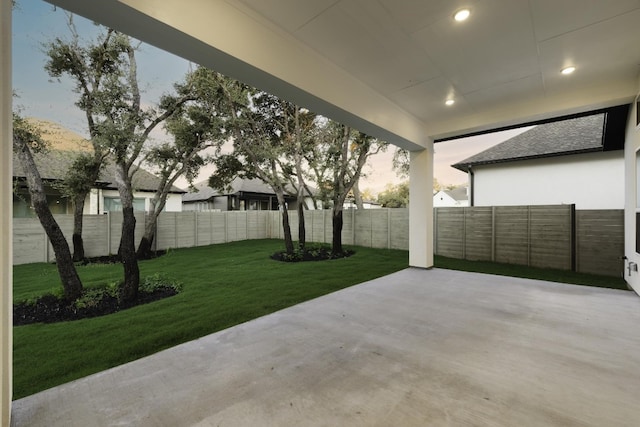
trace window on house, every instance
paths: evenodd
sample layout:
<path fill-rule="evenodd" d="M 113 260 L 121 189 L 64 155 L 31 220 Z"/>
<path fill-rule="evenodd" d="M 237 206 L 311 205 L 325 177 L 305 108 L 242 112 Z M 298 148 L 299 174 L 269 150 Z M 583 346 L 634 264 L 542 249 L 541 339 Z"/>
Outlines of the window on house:
<path fill-rule="evenodd" d="M 21 194 L 17 196 L 14 193 L 13 198 L 13 217 L 18 218 L 34 218 L 37 216 L 31 204 L 30 197 L 28 194 Z M 73 214 L 72 206 L 69 200 L 58 195 L 48 195 L 46 196 L 49 208 L 52 214 L 56 215 L 63 214 Z"/>
<path fill-rule="evenodd" d="M 104 212 L 122 212 L 122 204 L 120 198 L 104 197 Z M 145 198 L 133 198 L 133 205 L 134 211 L 139 212 L 145 212 Z"/>

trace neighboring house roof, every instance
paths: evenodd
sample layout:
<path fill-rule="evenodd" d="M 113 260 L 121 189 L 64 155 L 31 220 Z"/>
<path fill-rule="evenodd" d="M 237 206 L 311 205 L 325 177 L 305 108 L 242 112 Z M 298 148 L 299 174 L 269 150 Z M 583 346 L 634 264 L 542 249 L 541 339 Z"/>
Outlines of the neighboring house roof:
<path fill-rule="evenodd" d="M 54 123 L 42 120 L 29 119 L 30 122 L 38 126 L 43 139 L 50 144 L 51 148 L 45 153 L 34 153 L 33 157 L 42 179 L 46 181 L 63 181 L 66 174 L 76 157 L 81 154 L 92 151 L 90 143 L 79 135 Z M 160 178 L 142 168 L 138 168 L 133 175 L 132 183 L 134 190 L 155 192 L 159 186 Z M 113 162 L 107 160 L 98 180 L 95 184 L 98 187 L 108 189 L 117 189 L 115 182 L 116 171 Z M 24 178 L 25 174 L 22 166 L 14 153 L 13 158 L 13 178 Z M 185 193 L 185 191 L 173 185 L 169 193 Z"/>
<path fill-rule="evenodd" d="M 209 187 L 207 180 L 194 184 L 194 189 L 183 195 L 183 202 L 192 202 L 209 200 L 214 197 L 229 195 L 238 195 L 241 193 L 247 193 L 271 195 L 275 194 L 272 188 L 259 179 L 255 178 L 251 179 L 235 178 L 230 184 L 230 190 L 222 192 Z M 285 195 L 285 197 L 289 197 L 289 195 Z"/>
<path fill-rule="evenodd" d="M 453 165 L 457 169 L 466 172 L 473 166 L 548 157 L 602 151 L 604 150 L 603 139 L 605 124 L 605 113 L 542 124 L 537 126 L 508 140 Z"/>
<path fill-rule="evenodd" d="M 467 187 L 456 187 L 456 188 L 449 190 L 442 190 L 440 191 L 446 194 L 454 200 L 459 202 L 468 201 Z"/>

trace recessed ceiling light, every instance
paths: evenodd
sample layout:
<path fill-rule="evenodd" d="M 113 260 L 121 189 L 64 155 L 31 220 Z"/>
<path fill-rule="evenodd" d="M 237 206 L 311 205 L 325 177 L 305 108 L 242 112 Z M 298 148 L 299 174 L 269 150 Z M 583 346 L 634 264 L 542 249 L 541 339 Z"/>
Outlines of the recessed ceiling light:
<path fill-rule="evenodd" d="M 445 101 L 445 105 L 450 106 L 454 104 L 455 102 L 455 100 L 453 99 L 448 99 Z"/>
<path fill-rule="evenodd" d="M 561 72 L 564 75 L 568 75 L 573 73 L 576 69 L 577 68 L 573 66 L 569 66 L 562 69 Z"/>
<path fill-rule="evenodd" d="M 459 22 L 465 21 L 465 20 L 469 18 L 470 14 L 470 10 L 468 9 L 461 9 L 454 14 L 454 19 Z"/>

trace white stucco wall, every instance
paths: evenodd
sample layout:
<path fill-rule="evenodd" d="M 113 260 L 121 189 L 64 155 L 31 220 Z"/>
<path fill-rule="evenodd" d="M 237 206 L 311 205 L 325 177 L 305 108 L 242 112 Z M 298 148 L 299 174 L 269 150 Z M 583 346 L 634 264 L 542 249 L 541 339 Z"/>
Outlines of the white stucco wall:
<path fill-rule="evenodd" d="M 625 265 L 627 268 L 631 261 L 640 266 L 640 254 L 636 252 L 636 213 L 640 212 L 640 197 L 638 194 L 640 190 L 640 170 L 637 165 L 640 161 L 640 127 L 637 123 L 637 103 L 635 103 L 631 109 L 630 117 L 628 123 L 625 145 L 625 194 L 626 198 L 625 213 L 625 255 L 627 258 Z M 625 267 L 625 279 L 630 286 L 640 295 L 640 273 L 637 271 L 631 271 Z"/>
<path fill-rule="evenodd" d="M 456 200 L 449 195 L 443 191 L 438 191 L 433 197 L 433 207 L 464 207 L 469 206 L 469 200 L 460 201 Z"/>
<path fill-rule="evenodd" d="M 520 161 L 501 164 L 478 166 L 474 172 L 474 206 L 480 206 L 562 204 L 576 204 L 576 209 L 623 209 L 625 197 L 624 186 L 624 154 L 622 150 L 617 151 L 593 153 Z"/>

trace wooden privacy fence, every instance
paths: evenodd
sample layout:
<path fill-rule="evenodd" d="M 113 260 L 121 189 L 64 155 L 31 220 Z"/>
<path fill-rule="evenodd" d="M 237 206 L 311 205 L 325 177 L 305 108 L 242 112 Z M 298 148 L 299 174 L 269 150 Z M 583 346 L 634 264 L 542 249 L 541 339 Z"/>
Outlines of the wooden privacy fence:
<path fill-rule="evenodd" d="M 164 212 L 158 218 L 153 248 L 159 250 L 208 245 L 250 239 L 283 238 L 280 211 L 233 211 L 229 212 Z M 381 248 L 408 249 L 408 209 L 378 209 L 358 211 L 348 210 L 344 211 L 343 244 Z M 54 260 L 54 254 L 47 237 L 37 218 L 14 218 L 13 235 L 13 265 L 37 262 L 50 262 Z M 85 215 L 84 220 L 83 238 L 87 257 L 96 257 L 117 253 L 120 240 L 122 221 L 122 213 L 111 213 L 104 215 Z M 309 242 L 331 243 L 332 229 L 331 211 L 327 210 L 305 211 L 306 237 Z M 73 227 L 73 215 L 55 215 L 56 219 L 70 243 Z M 136 214 L 135 242 L 139 242 L 142 236 L 146 219 L 144 213 Z M 298 217 L 296 212 L 289 212 L 293 238 L 297 239 Z"/>
<path fill-rule="evenodd" d="M 518 206 L 507 207 L 435 208 L 434 213 L 434 250 L 437 255 L 473 260 L 483 260 L 571 270 L 616 276 L 620 274 L 624 243 L 623 210 L 589 211 L 574 211 L 571 206 Z M 159 216 L 154 244 L 155 249 L 181 248 L 250 239 L 283 238 L 280 213 L 276 211 L 235 211 L 231 212 L 191 212 L 163 213 Z M 409 249 L 409 213 L 407 209 L 344 210 L 343 244 L 378 248 Z M 53 252 L 47 238 L 37 219 L 13 218 L 14 264 L 53 261 Z M 117 252 L 120 239 L 122 216 L 119 212 L 105 215 L 89 215 L 84 218 L 84 239 L 86 256 L 91 257 L 109 255 Z M 331 243 L 332 237 L 331 210 L 305 211 L 306 236 L 309 242 Z M 74 218 L 70 215 L 56 215 L 57 220 L 70 243 Z M 144 214 L 136 214 L 136 243 L 141 240 L 145 219 Z M 298 217 L 296 212 L 289 212 L 293 238 L 297 239 Z"/>
<path fill-rule="evenodd" d="M 621 258 L 624 253 L 624 222 L 622 210 L 575 210 L 573 205 L 555 205 L 551 206 L 522 206 L 435 208 L 434 213 L 434 252 L 439 255 L 460 259 L 494 261 L 498 262 L 616 276 L 621 275 L 622 263 Z"/>

